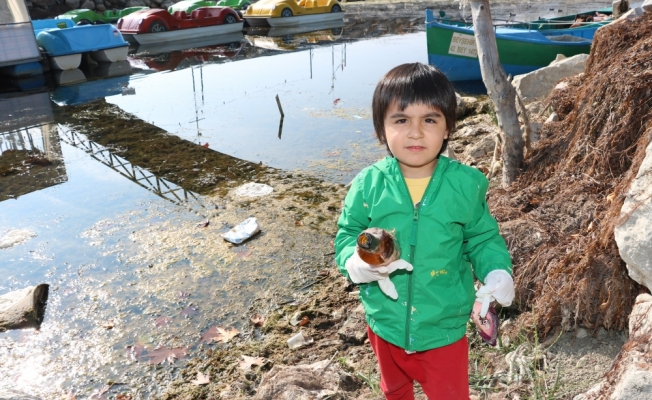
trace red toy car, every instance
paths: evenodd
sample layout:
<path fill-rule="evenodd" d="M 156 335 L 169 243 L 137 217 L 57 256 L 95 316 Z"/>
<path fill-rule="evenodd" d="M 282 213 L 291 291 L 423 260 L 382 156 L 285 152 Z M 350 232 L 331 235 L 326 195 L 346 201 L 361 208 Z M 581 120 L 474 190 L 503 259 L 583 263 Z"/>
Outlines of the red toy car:
<path fill-rule="evenodd" d="M 151 9 L 139 11 L 122 18 L 118 22 L 117 26 L 126 40 L 142 44 L 196 38 L 200 36 L 231 33 L 241 31 L 243 27 L 243 22 L 239 15 L 232 9 L 228 7 L 202 7 L 196 9 L 189 15 L 182 11 L 177 11 L 173 15 L 162 9 Z"/>

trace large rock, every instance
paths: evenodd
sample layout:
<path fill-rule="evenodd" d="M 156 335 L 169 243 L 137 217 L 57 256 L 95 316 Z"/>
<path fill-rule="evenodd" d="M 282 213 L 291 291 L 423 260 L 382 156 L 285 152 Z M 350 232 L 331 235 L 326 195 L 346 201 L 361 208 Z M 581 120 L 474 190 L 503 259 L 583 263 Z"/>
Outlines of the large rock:
<path fill-rule="evenodd" d="M 647 13 L 652 13 L 652 0 L 646 0 L 642 3 L 641 8 Z"/>
<path fill-rule="evenodd" d="M 128 0 L 126 4 L 127 7 L 137 7 L 148 6 L 148 3 L 144 0 Z"/>
<path fill-rule="evenodd" d="M 588 54 L 580 54 L 572 57 L 554 61 L 548 66 L 526 74 L 514 76 L 513 83 L 516 89 L 523 102 L 529 102 L 545 98 L 555 86 L 558 81 L 564 78 L 577 75 L 584 72 L 586 61 L 589 57 Z"/>
<path fill-rule="evenodd" d="M 626 262 L 630 277 L 639 283 L 652 289 L 652 228 L 652 181 L 652 141 L 646 149 L 646 155 L 635 178 L 632 182 L 625 201 L 621 210 L 621 215 L 627 218 L 622 224 L 617 226 L 615 230 L 615 238 L 622 259 Z"/>
<path fill-rule="evenodd" d="M 81 6 L 82 9 L 87 9 L 94 10 L 95 8 L 95 4 L 94 2 L 90 0 L 85 0 Z"/>
<path fill-rule="evenodd" d="M 44 318 L 46 302 L 48 298 L 49 288 L 49 284 L 39 284 L 39 285 L 7 293 L 0 296 L 0 332 L 12 329 L 39 328 Z"/>
<path fill-rule="evenodd" d="M 624 400 L 647 400 L 652 399 L 652 372 L 650 368 L 652 361 L 652 344 L 649 339 L 652 334 L 652 294 L 642 294 L 637 297 L 630 317 L 629 326 L 629 340 L 622 348 L 621 353 L 607 374 L 607 378 L 585 393 L 577 396 L 573 400 L 594 400 L 601 399 Z"/>
<path fill-rule="evenodd" d="M 70 8 L 73 9 L 79 9 L 80 7 L 80 0 L 65 0 L 65 5 Z"/>
<path fill-rule="evenodd" d="M 57 0 L 32 0 L 30 1 L 34 4 L 33 5 L 39 6 L 43 8 L 48 8 L 48 7 L 56 5 L 58 2 Z"/>

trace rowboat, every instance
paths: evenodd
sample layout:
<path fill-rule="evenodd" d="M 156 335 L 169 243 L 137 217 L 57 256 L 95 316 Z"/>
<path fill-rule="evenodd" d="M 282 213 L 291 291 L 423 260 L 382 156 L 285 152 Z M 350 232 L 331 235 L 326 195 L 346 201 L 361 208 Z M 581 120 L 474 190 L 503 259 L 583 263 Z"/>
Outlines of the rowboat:
<path fill-rule="evenodd" d="M 550 23 L 547 29 L 527 29 L 510 25 L 496 26 L 495 33 L 499 58 L 505 72 L 512 75 L 524 74 L 548 65 L 560 54 L 568 57 L 589 52 L 594 32 L 603 24 L 595 23 L 581 28 L 553 29 Z M 451 81 L 482 80 L 473 28 L 470 24 L 458 21 L 436 20 L 432 10 L 426 10 L 426 23 L 428 58 L 430 64 L 440 69 Z"/>

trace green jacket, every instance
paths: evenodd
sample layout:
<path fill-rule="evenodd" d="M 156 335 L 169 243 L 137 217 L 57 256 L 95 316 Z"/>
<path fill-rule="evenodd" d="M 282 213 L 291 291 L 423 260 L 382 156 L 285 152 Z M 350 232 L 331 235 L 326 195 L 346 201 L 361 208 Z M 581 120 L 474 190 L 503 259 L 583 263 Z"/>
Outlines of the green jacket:
<path fill-rule="evenodd" d="M 367 322 L 374 333 L 390 343 L 410 351 L 424 351 L 454 343 L 463 337 L 475 298 L 474 275 L 483 282 L 489 271 L 502 268 L 511 274 L 511 259 L 495 220 L 490 214 L 485 200 L 488 182 L 481 172 L 440 155 L 436 169 L 418 207 L 413 206 L 408 190 L 396 159 L 388 157 L 360 172 L 354 180 L 346 197 L 344 207 L 338 222 L 339 229 L 335 240 L 336 262 L 341 272 L 348 278 L 345 263 L 355 250 L 357 236 L 364 229 L 372 226 L 394 231 L 403 258 L 414 266 L 412 273 L 400 269 L 390 276 L 400 297 L 395 301 L 383 294 L 376 282 L 360 285 L 360 298 L 365 309 Z"/>

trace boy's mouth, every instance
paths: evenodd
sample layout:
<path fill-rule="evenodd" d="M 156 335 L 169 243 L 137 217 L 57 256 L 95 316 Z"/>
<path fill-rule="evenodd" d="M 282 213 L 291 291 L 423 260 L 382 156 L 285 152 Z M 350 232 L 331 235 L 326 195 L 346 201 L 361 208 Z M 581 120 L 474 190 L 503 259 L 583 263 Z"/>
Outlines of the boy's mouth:
<path fill-rule="evenodd" d="M 421 151 L 425 149 L 425 147 L 421 146 L 409 146 L 405 148 L 410 151 Z"/>

